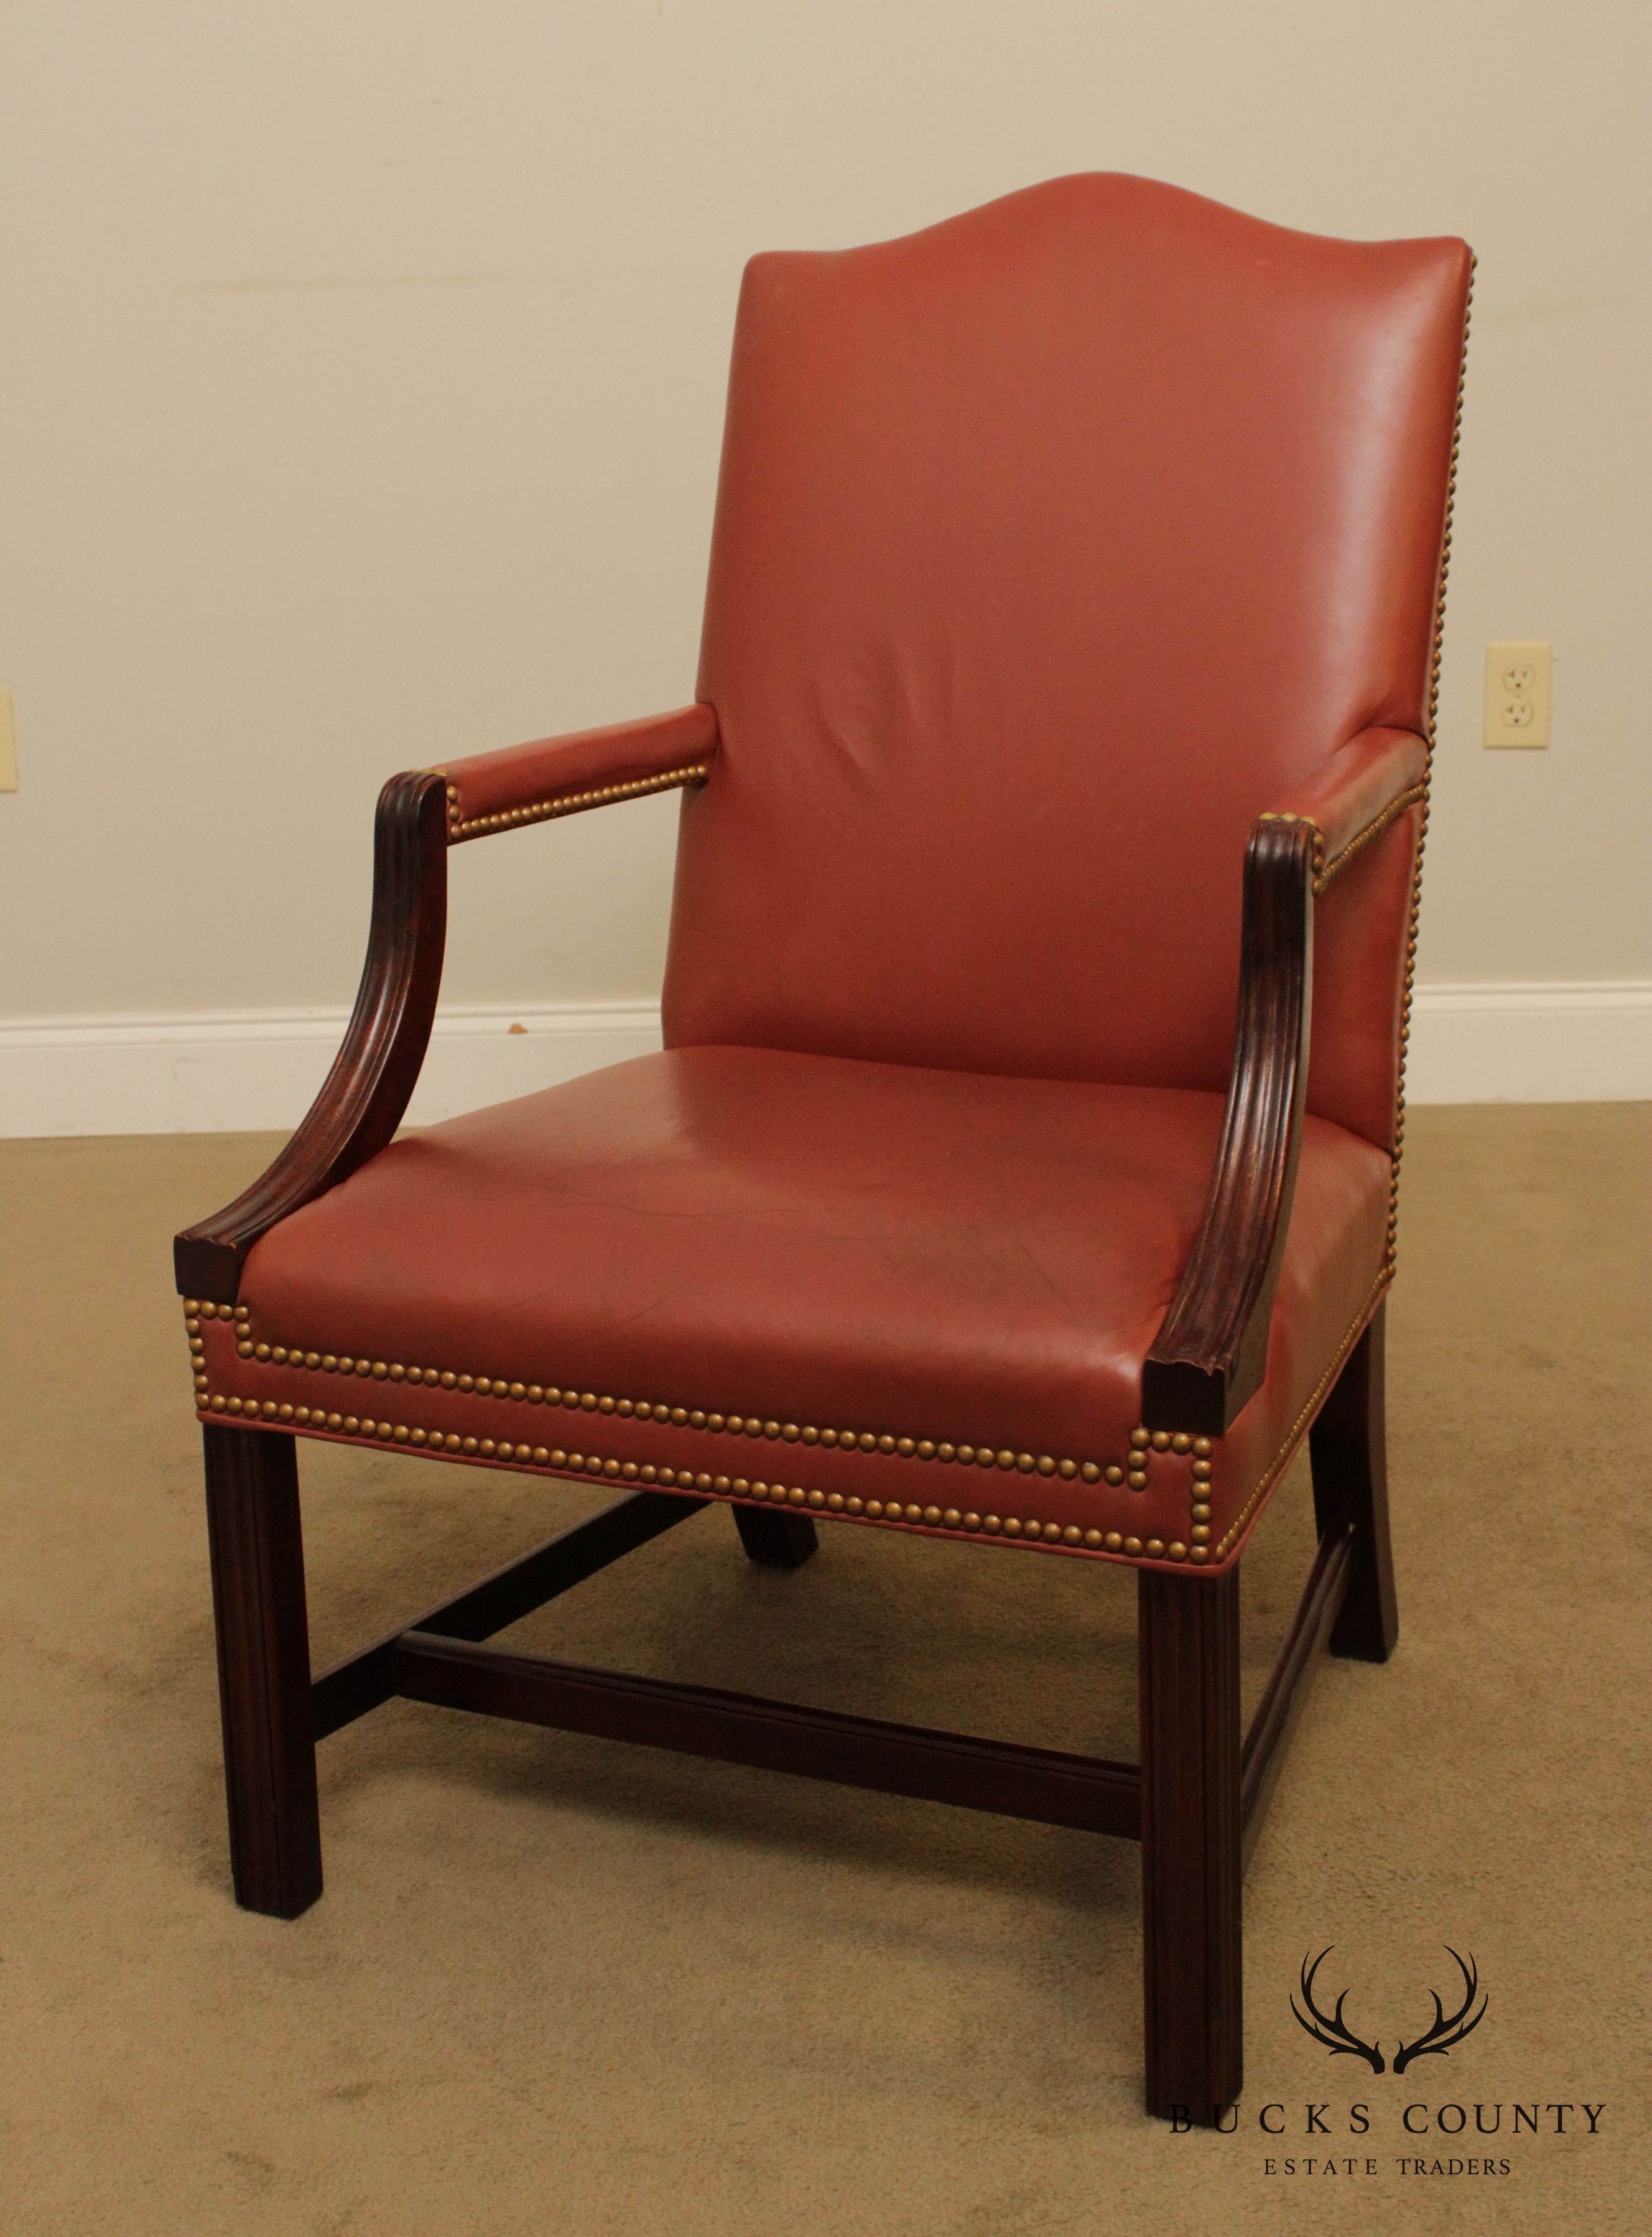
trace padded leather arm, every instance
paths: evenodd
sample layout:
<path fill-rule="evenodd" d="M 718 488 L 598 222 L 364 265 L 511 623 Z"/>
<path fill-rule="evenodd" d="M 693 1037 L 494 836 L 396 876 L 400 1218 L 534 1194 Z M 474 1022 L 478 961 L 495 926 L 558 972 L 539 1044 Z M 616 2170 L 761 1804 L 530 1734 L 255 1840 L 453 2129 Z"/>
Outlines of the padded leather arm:
<path fill-rule="evenodd" d="M 368 948 L 356 1003 L 339 1054 L 309 1113 L 268 1170 L 225 1210 L 175 1237 L 174 1268 L 180 1294 L 222 1304 L 235 1303 L 241 1269 L 255 1241 L 280 1221 L 339 1182 L 390 1141 L 407 1109 L 428 1046 L 442 972 L 446 923 L 446 851 L 455 841 L 704 779 L 717 742 L 716 719 L 710 707 L 697 705 L 666 716 L 533 743 L 391 778 L 381 792 L 376 815 L 373 897 Z"/>
<path fill-rule="evenodd" d="M 1143 1369 L 1142 1421 L 1148 1429 L 1221 1435 L 1254 1393 L 1266 1374 L 1273 1300 L 1283 1256 L 1300 1150 L 1311 1033 L 1313 901 L 1341 868 L 1425 793 L 1427 749 L 1412 732 L 1374 729 L 1359 734 L 1253 827 L 1246 859 L 1238 1025 L 1223 1127 L 1201 1224 L 1177 1291 Z"/>
<path fill-rule="evenodd" d="M 447 784 L 449 836 L 453 842 L 569 814 L 616 800 L 704 782 L 718 745 L 717 719 L 711 706 L 696 703 L 666 715 L 539 741 L 454 762 L 440 772 Z"/>
<path fill-rule="evenodd" d="M 1315 893 L 1320 892 L 1363 848 L 1379 836 L 1400 813 L 1423 797 L 1426 783 L 1427 749 L 1422 737 L 1405 729 L 1373 729 L 1363 731 L 1330 756 L 1310 778 L 1264 815 L 1263 821 L 1306 822 L 1315 834 L 1313 871 Z"/>

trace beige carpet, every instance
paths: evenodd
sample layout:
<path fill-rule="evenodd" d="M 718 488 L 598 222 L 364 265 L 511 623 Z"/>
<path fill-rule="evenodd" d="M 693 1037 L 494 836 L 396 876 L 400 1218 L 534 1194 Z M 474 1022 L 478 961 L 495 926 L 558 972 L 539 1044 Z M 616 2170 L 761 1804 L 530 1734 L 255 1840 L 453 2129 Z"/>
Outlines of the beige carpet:
<path fill-rule="evenodd" d="M 0 1811 L 0 2227 L 19 2237 L 442 2232 L 597 2237 L 1344 2230 L 1606 2231 L 1645 2227 L 1648 1418 L 1649 1110 L 1584 1107 L 1417 1112 L 1391 1332 L 1392 1457 L 1403 1637 L 1392 1665 L 1323 1666 L 1250 1873 L 1247 1898 L 1247 2082 L 1237 2134 L 1175 2135 L 1141 2113 L 1136 1852 L 1129 1845 L 398 1704 L 324 1744 L 321 1792 L 327 1892 L 295 1925 L 239 1914 L 228 1896 L 197 1450 L 168 1238 L 249 1178 L 270 1145 L 253 1138 L 4 1144 L 4 1801 Z M 826 1528 L 819 1560 L 792 1578 L 753 1569 L 715 1512 L 622 1563 L 512 1634 L 589 1660 L 1133 1758 L 1133 1589 L 1123 1576 Z M 309 1449 L 305 1478 L 314 1652 L 326 1660 L 595 1503 L 589 1494 L 450 1467 Z M 1475 2036 L 1398 2077 L 1321 2051 L 1293 2022 L 1287 2000 L 1305 1951 L 1336 1944 L 1323 1976 L 1367 2036 L 1415 2033 L 1454 1979 L 1445 1943 L 1474 1955 L 1491 2001 Z M 1280 1495 L 1246 1569 L 1248 1682 L 1254 1696 L 1308 1556 L 1302 1470 Z M 1467 2107 L 1467 2136 L 1402 2133 L 1410 2103 Z M 1510 2135 L 1514 2104 L 1574 2104 L 1564 2134 Z M 1474 2105 L 1504 2107 L 1497 2135 L 1476 2137 Z M 1328 2138 L 1301 2134 L 1307 2105 L 1327 2105 Z"/>

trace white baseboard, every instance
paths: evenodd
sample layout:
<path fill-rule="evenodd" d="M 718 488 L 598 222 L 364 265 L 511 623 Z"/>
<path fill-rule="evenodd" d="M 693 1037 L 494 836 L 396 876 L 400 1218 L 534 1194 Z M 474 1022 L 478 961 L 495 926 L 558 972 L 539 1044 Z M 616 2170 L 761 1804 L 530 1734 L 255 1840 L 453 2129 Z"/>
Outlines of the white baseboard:
<path fill-rule="evenodd" d="M 1569 1102 L 1652 1099 L 1652 980 L 1586 982 L 1421 982 L 1416 989 L 1407 1071 L 1407 1099 L 1414 1103 Z"/>
<path fill-rule="evenodd" d="M 277 1130 L 292 1128 L 303 1117 L 339 1047 L 348 1013 L 341 1009 L 95 1016 L 0 1022 L 0 1137 Z M 585 1072 L 657 1050 L 661 1044 L 657 1002 L 602 1005 L 479 1006 L 441 1009 L 409 1114 L 411 1123 L 428 1123 L 560 1083 Z"/>
<path fill-rule="evenodd" d="M 289 1129 L 302 1117 L 337 1051 L 346 1017 L 342 1010 L 100 1015 L 0 1021 L 0 1135 L 16 1137 Z M 1652 981 L 1575 983 L 1421 985 L 1417 991 L 1409 1065 L 1410 1099 L 1416 1102 L 1652 1100 Z M 410 1119 L 423 1124 L 547 1086 L 660 1046 L 657 1004 L 451 1006 L 440 1012 Z"/>

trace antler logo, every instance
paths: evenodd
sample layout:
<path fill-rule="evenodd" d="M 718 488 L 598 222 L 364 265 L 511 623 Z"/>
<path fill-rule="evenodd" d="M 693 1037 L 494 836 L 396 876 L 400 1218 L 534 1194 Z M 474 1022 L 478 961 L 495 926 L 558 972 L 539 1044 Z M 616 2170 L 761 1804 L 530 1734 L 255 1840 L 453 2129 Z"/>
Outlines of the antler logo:
<path fill-rule="evenodd" d="M 1438 1992 L 1430 1991 L 1435 2009 L 1435 2022 L 1410 2043 L 1402 2040 L 1392 2058 L 1392 2072 L 1401 2075 L 1413 2060 L 1428 2055 L 1445 2055 L 1478 2025 L 1489 2007 L 1489 1997 L 1481 1991 L 1472 1956 L 1466 1961 L 1446 1944 L 1462 1975 L 1464 1994 L 1459 2008 L 1448 2017 Z M 1364 2059 L 1376 2075 L 1387 2070 L 1379 2042 L 1366 2042 L 1345 2023 L 1343 2015 L 1349 1991 L 1341 1991 L 1331 2013 L 1323 2012 L 1314 2002 L 1313 1983 L 1320 1965 L 1334 1945 L 1329 1945 L 1310 1962 L 1305 1956 L 1300 1979 L 1300 1990 L 1306 2014 L 1292 1996 L 1291 2009 L 1300 2025 L 1333 2056 L 1352 2055 Z M 1470 2015 L 1478 1996 L 1480 2008 Z"/>
<path fill-rule="evenodd" d="M 1311 2017 L 1305 2016 L 1293 1996 L 1290 2007 L 1300 2025 L 1333 2055 L 1353 2055 L 1366 2059 L 1375 2075 L 1384 2073 L 1386 2064 L 1376 2043 L 1366 2043 L 1345 2025 L 1342 2016 L 1348 1992 L 1346 1989 L 1338 1996 L 1333 2013 L 1323 2014 L 1313 2003 L 1313 1983 L 1320 1964 L 1334 1945 L 1328 1945 L 1311 1964 L 1305 1956 L 1300 1983 L 1302 1996 Z"/>
<path fill-rule="evenodd" d="M 1438 1993 L 1431 1992 L 1436 2012 L 1435 2024 L 1412 2042 L 1402 2045 L 1393 2060 L 1393 2072 L 1401 2074 L 1413 2059 L 1426 2055 L 1445 2055 L 1478 2025 L 1489 2006 L 1489 1996 L 1483 1996 L 1478 2012 L 1467 2017 L 1480 1988 L 1471 1955 L 1467 1963 L 1446 1944 L 1464 1978 L 1464 1996 L 1459 2008 L 1448 2020 Z"/>

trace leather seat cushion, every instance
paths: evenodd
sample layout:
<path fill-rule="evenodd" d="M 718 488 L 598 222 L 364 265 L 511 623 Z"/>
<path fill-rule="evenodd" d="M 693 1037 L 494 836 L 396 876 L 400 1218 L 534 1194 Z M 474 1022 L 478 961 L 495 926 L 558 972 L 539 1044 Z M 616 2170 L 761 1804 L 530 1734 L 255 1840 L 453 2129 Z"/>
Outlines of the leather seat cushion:
<path fill-rule="evenodd" d="M 1223 1440 L 1146 1442 L 1139 1428 L 1142 1364 L 1169 1303 L 1200 1218 L 1220 1127 L 1222 1099 L 1211 1093 L 959 1073 L 749 1047 L 691 1046 L 649 1057 L 404 1137 L 256 1244 L 234 1309 L 195 1310 L 206 1343 L 202 1409 L 490 1462 L 805 1505 L 857 1520 L 1098 1554 L 1224 1567 L 1302 1427 L 1299 1416 L 1355 1338 L 1379 1295 L 1391 1162 L 1381 1151 L 1324 1120 L 1308 1118 L 1265 1384 Z"/>

